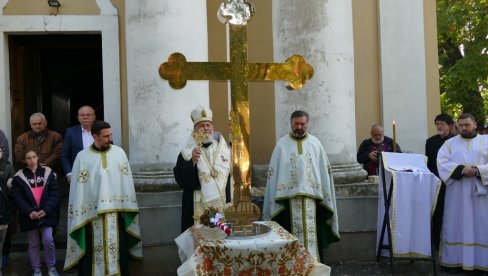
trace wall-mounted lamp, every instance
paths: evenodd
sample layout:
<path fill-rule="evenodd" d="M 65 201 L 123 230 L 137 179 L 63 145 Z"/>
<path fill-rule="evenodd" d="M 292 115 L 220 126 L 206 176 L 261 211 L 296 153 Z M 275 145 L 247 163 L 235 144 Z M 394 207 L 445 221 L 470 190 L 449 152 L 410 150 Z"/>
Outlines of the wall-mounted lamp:
<path fill-rule="evenodd" d="M 49 6 L 52 7 L 60 7 L 61 5 L 59 1 L 57 0 L 49 0 L 47 1 Z"/>

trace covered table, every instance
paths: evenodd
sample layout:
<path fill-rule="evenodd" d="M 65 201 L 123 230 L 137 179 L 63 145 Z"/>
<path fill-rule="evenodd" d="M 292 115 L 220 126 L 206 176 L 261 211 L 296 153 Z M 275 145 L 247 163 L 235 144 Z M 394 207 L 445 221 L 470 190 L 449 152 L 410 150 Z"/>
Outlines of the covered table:
<path fill-rule="evenodd" d="M 377 243 L 388 244 L 388 236 L 390 231 L 385 231 L 384 239 L 380 241 L 381 237 L 380 233 L 385 224 L 385 198 L 388 193 L 391 193 L 386 206 L 389 206 L 389 222 L 391 226 L 391 248 L 394 257 L 432 258 L 431 237 L 431 220 L 436 204 L 437 198 L 441 185 L 441 181 L 433 174 L 428 169 L 425 162 L 425 156 L 420 154 L 411 154 L 383 152 L 379 183 Z M 389 250 L 381 250 L 381 255 L 385 256 L 389 256 Z M 383 171 L 384 175 L 385 185 L 383 185 Z M 386 191 L 382 188 L 386 186 Z"/>
<path fill-rule="evenodd" d="M 182 264 L 178 269 L 178 275 L 330 275 L 330 267 L 316 261 L 296 238 L 275 222 L 269 221 L 267 222 L 256 222 L 271 227 L 269 232 L 255 236 L 243 237 L 227 237 L 223 231 L 217 228 L 211 228 L 201 225 L 194 225 L 175 239 Z"/>

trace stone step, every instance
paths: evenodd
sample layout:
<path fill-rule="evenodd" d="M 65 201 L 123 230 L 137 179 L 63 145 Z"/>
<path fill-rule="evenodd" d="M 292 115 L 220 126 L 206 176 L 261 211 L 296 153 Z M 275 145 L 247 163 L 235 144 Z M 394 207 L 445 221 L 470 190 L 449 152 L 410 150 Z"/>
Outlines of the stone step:
<path fill-rule="evenodd" d="M 345 197 L 361 197 L 378 196 L 378 184 L 369 182 L 367 180 L 363 182 L 354 183 L 348 184 L 336 184 L 335 186 L 336 194 L 336 198 Z"/>

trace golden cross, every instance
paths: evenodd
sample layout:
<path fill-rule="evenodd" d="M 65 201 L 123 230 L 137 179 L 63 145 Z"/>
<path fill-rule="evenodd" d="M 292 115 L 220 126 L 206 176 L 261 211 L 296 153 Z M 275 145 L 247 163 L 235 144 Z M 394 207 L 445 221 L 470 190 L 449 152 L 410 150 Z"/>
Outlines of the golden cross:
<path fill-rule="evenodd" d="M 192 136 L 197 143 L 198 147 L 202 147 L 204 141 L 206 141 L 209 137 L 209 135 L 202 129 L 204 128 L 200 128 L 198 132 L 193 132 Z"/>
<path fill-rule="evenodd" d="M 229 31 L 230 45 L 230 62 L 187 62 L 185 56 L 180 53 L 174 53 L 169 56 L 168 61 L 162 64 L 159 69 L 159 73 L 162 78 L 168 80 L 171 87 L 178 89 L 183 88 L 188 80 L 231 80 L 231 110 L 232 134 L 233 177 L 238 193 L 234 195 L 233 202 L 237 203 L 243 200 L 247 201 L 250 187 L 250 165 L 249 144 L 250 126 L 248 92 L 248 81 L 258 80 L 267 81 L 283 80 L 288 82 L 287 89 L 300 89 L 313 75 L 313 67 L 305 62 L 304 58 L 299 55 L 293 55 L 283 63 L 248 63 L 247 30 L 247 22 L 254 14 L 254 5 L 244 0 L 226 0 L 221 5 L 218 12 L 218 19 L 230 25 Z M 245 198 L 241 198 L 241 189 L 246 189 L 243 194 Z"/>

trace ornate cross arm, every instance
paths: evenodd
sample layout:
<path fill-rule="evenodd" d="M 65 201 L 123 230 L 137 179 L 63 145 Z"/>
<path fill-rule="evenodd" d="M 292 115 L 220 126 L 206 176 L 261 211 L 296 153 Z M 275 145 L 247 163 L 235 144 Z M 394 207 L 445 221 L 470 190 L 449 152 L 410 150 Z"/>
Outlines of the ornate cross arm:
<path fill-rule="evenodd" d="M 277 80 L 284 80 L 289 82 L 286 85 L 289 90 L 296 89 L 302 89 L 306 81 L 312 78 L 314 73 L 314 69 L 311 65 L 306 63 L 305 59 L 299 55 L 293 55 L 284 62 L 286 63 L 249 63 L 248 80 L 268 80 L 272 81 Z"/>
<path fill-rule="evenodd" d="M 186 84 L 187 80 L 227 80 L 231 78 L 231 64 L 224 62 L 187 62 L 185 56 L 180 53 L 174 53 L 169 56 L 168 61 L 160 65 L 159 72 L 161 78 L 168 80 L 171 87 L 175 89 L 182 89 Z"/>
<path fill-rule="evenodd" d="M 187 80 L 227 80 L 232 79 L 232 74 L 237 70 L 232 70 L 233 64 L 226 62 L 187 62 L 185 56 L 180 53 L 174 53 L 169 56 L 168 61 L 162 64 L 159 69 L 159 73 L 162 78 L 168 80 L 171 87 L 175 89 L 182 89 L 186 84 Z M 306 81 L 312 78 L 314 71 L 312 66 L 306 63 L 305 59 L 299 55 L 293 55 L 283 63 L 256 63 L 242 64 L 248 67 L 248 71 L 247 80 L 261 80 L 268 81 L 283 80 L 288 81 L 287 86 L 288 89 L 300 89 L 305 85 Z"/>

